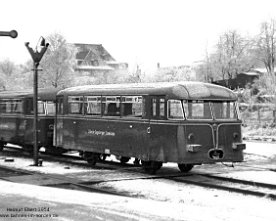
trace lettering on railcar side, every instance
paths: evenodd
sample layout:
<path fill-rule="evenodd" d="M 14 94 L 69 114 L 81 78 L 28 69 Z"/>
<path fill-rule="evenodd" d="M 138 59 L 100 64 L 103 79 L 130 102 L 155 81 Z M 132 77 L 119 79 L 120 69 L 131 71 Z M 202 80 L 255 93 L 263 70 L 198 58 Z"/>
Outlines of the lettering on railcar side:
<path fill-rule="evenodd" d="M 103 136 L 114 136 L 116 135 L 115 132 L 110 131 L 106 131 L 92 130 L 90 129 L 86 132 L 90 135 Z"/>

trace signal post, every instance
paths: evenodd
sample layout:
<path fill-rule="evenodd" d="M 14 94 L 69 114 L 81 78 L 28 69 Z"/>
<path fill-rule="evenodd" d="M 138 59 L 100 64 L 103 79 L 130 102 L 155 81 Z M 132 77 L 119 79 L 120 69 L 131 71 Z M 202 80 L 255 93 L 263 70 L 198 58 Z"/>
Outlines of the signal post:
<path fill-rule="evenodd" d="M 38 157 L 38 72 L 38 68 L 39 64 L 49 45 L 49 43 L 45 44 L 45 40 L 42 36 L 39 42 L 41 44 L 37 47 L 36 47 L 35 51 L 29 46 L 29 42 L 25 43 L 25 45 L 31 56 L 33 60 L 33 72 L 34 70 L 33 78 L 33 91 L 34 95 L 33 99 L 34 119 L 33 123 L 34 143 L 33 158 L 34 162 L 33 166 L 39 166 Z"/>

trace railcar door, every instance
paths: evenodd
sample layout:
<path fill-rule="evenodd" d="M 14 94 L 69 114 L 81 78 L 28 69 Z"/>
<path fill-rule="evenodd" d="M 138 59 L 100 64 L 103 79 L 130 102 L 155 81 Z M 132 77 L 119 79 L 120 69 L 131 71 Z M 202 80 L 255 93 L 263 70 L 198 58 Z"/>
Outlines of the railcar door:
<path fill-rule="evenodd" d="M 63 120 L 64 106 L 63 108 L 64 102 L 64 98 L 62 97 L 57 97 L 56 115 L 55 119 L 54 132 L 54 138 L 53 145 L 57 147 L 63 147 Z"/>
<path fill-rule="evenodd" d="M 176 134 L 177 126 L 173 124 L 169 124 L 167 120 L 167 106 L 165 96 L 149 96 L 149 120 L 150 118 L 148 130 L 149 136 L 149 144 L 144 151 L 148 156 L 147 160 L 165 162 L 168 160 L 167 156 L 171 155 L 170 152 L 172 150 L 171 146 L 174 145 L 176 139 L 174 139 Z"/>

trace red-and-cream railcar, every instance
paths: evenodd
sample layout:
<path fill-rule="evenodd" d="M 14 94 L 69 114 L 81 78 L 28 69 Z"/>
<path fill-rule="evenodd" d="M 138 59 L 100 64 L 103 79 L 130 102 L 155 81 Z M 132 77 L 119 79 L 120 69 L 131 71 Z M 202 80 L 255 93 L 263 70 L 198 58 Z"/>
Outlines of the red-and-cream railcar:
<path fill-rule="evenodd" d="M 122 84 L 112 85 L 93 85 L 68 88 L 59 92 L 57 98 L 57 126 L 55 142 L 58 147 L 77 150 L 83 153 L 89 163 L 95 164 L 101 156 L 113 154 L 120 157 L 123 162 L 127 161 L 130 157 L 140 158 L 146 171 L 155 172 L 166 162 L 173 162 L 178 163 L 179 169 L 184 172 L 188 171 L 196 164 L 200 164 L 220 162 L 239 162 L 243 160 L 243 150 L 246 146 L 242 143 L 241 126 L 241 121 L 238 114 L 237 97 L 231 90 L 217 85 L 197 82 L 181 82 L 177 83 Z"/>

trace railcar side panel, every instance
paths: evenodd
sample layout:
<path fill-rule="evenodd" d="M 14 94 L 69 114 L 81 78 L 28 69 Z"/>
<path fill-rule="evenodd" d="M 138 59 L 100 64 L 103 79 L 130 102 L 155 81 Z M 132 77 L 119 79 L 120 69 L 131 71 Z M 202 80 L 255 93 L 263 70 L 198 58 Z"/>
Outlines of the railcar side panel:
<path fill-rule="evenodd" d="M 147 132 L 148 123 L 143 121 L 127 121 L 112 119 L 102 119 L 88 118 L 86 119 L 65 117 L 62 123 L 63 125 L 63 131 L 59 130 L 57 135 L 62 142 L 64 149 L 74 149 L 83 151 L 92 152 L 111 154 L 130 157 L 135 156 L 140 156 L 142 157 L 145 146 L 148 146 L 149 139 L 148 138 L 149 136 Z"/>
<path fill-rule="evenodd" d="M 14 143 L 15 144 L 22 144 L 20 143 L 24 142 L 24 128 L 22 128 L 22 125 L 24 125 L 24 120 L 23 118 L 19 116 L 5 115 L 4 116 L 2 115 L 0 119 L 0 136 L 1 141 Z"/>
<path fill-rule="evenodd" d="M 176 124 L 169 124 L 164 121 L 161 123 L 155 122 L 151 122 L 150 127 L 150 135 L 149 144 L 148 146 L 143 148 L 144 156 L 143 154 L 142 160 L 149 160 L 163 162 L 177 162 L 177 160 L 179 153 L 177 139 L 178 125 Z"/>

